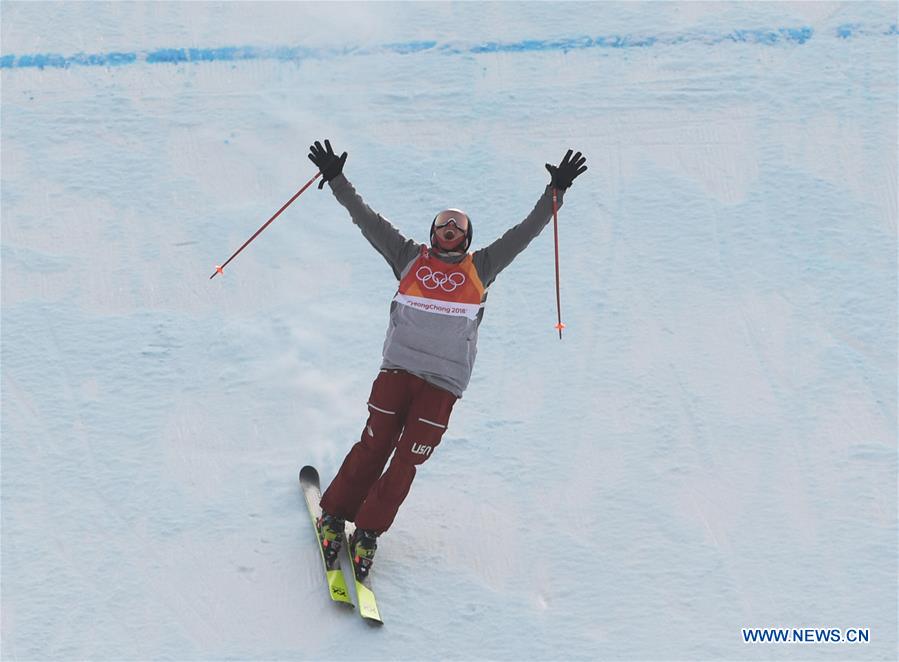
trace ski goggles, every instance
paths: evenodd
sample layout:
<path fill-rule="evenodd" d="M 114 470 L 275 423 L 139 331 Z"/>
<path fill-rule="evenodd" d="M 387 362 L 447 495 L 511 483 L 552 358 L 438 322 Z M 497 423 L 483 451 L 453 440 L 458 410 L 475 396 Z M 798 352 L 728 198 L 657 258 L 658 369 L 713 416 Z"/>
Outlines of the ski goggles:
<path fill-rule="evenodd" d="M 457 210 L 447 210 L 441 212 L 435 217 L 434 224 L 435 229 L 439 229 L 452 224 L 461 232 L 466 232 L 469 225 L 469 220 L 465 214 Z"/>

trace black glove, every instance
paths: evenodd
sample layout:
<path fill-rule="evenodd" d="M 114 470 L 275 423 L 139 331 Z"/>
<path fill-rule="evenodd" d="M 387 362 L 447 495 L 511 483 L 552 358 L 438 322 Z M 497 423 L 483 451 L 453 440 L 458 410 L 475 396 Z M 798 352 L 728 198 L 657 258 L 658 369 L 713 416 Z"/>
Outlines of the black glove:
<path fill-rule="evenodd" d="M 322 189 L 324 184 L 342 173 L 343 166 L 347 158 L 347 152 L 345 152 L 339 157 L 336 156 L 328 139 L 326 139 L 324 148 L 318 140 L 309 148 L 311 153 L 307 156 L 318 168 L 322 175 L 322 180 L 317 188 Z"/>
<path fill-rule="evenodd" d="M 574 179 L 588 169 L 585 164 L 586 160 L 578 151 L 572 159 L 572 151 L 570 148 L 558 166 L 554 166 L 547 163 L 545 166 L 552 178 L 551 184 L 554 188 L 562 190 L 569 188 L 572 184 Z"/>

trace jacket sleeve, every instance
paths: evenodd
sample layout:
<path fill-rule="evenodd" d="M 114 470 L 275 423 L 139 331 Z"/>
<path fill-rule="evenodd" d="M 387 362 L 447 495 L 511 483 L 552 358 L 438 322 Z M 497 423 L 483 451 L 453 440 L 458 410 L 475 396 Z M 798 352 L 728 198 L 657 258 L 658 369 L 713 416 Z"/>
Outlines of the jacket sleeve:
<path fill-rule="evenodd" d="M 552 188 L 548 185 L 532 211 L 524 220 L 504 233 L 503 235 L 488 246 L 475 252 L 472 257 L 479 275 L 485 287 L 489 286 L 500 272 L 504 269 L 528 246 L 531 241 L 539 235 L 552 217 L 553 211 Z M 564 191 L 560 190 L 557 197 L 558 207 L 562 206 Z"/>
<path fill-rule="evenodd" d="M 401 279 L 401 272 L 406 266 L 419 252 L 419 245 L 413 240 L 407 239 L 387 220 L 368 206 L 343 174 L 331 179 L 329 184 L 336 199 L 350 214 L 353 223 L 359 227 L 363 235 L 385 259 L 391 267 L 397 279 Z"/>

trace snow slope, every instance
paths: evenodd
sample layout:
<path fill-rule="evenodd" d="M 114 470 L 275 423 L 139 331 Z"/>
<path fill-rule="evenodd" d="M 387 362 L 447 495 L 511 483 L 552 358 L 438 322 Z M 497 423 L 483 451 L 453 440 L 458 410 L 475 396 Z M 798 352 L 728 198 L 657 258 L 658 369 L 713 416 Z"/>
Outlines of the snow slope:
<path fill-rule="evenodd" d="M 897 20 L 895 3 L 364 3 L 2 3 L 2 100 L 2 657 L 9 660 L 232 659 L 373 659 L 895 659 L 897 654 L 896 239 Z M 435 210 L 458 205 L 473 217 L 477 248 L 528 213 L 548 180 L 543 165 L 573 146 L 587 154 L 589 169 L 574 185 L 560 214 L 564 340 L 555 336 L 552 232 L 544 232 L 492 287 L 474 376 L 439 450 L 425 466 L 379 553 L 376 582 L 387 627 L 376 632 L 328 603 L 295 475 L 305 462 L 331 477 L 365 421 L 365 399 L 378 367 L 394 276 L 327 191 L 309 190 L 216 279 L 211 272 L 313 174 L 306 146 L 324 136 L 350 155 L 344 171 L 367 201 L 408 235 L 424 239 Z M 868 644 L 744 644 L 741 627 L 870 627 Z"/>

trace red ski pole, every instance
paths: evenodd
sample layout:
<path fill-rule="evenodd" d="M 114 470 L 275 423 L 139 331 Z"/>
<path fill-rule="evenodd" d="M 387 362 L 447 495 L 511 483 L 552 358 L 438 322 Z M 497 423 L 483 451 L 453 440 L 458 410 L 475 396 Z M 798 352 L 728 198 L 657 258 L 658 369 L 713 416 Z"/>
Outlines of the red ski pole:
<path fill-rule="evenodd" d="M 223 269 L 229 263 L 270 224 L 301 194 L 322 174 L 319 172 L 311 179 L 292 197 L 264 224 L 236 251 L 221 265 L 216 265 L 214 273 L 210 276 L 210 280 L 218 274 L 223 274 Z"/>
<path fill-rule="evenodd" d="M 558 321 L 554 328 L 558 329 L 560 341 L 562 338 L 562 331 L 566 326 L 562 321 L 561 316 L 560 293 L 559 247 L 558 236 L 558 215 L 557 190 L 553 187 L 553 206 L 554 228 L 555 250 L 555 268 L 556 290 Z"/>

